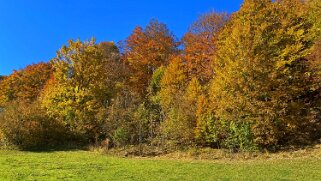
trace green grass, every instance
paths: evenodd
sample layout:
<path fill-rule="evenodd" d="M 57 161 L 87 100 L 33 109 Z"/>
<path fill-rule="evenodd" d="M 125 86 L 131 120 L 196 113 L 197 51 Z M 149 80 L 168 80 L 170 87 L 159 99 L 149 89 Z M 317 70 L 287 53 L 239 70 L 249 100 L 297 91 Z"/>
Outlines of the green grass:
<path fill-rule="evenodd" d="M 0 180 L 149 180 L 244 180 L 316 180 L 321 179 L 321 160 L 310 158 L 291 159 L 239 161 L 227 161 L 223 162 L 203 161 L 174 160 L 156 159 L 120 158 L 108 156 L 93 152 L 80 151 L 40 152 L 0 151 Z"/>

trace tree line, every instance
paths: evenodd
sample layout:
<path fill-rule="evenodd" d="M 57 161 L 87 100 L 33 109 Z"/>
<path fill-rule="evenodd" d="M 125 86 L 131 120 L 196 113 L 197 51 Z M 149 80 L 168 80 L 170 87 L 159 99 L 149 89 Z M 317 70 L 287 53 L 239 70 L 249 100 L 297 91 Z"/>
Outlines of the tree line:
<path fill-rule="evenodd" d="M 245 0 L 239 11 L 232 14 L 211 12 L 205 14 L 192 24 L 182 39 L 178 40 L 164 24 L 152 19 L 146 27 L 136 27 L 128 38 L 118 46 L 112 42 L 96 43 L 94 38 L 87 41 L 71 40 L 57 51 L 57 55 L 48 63 L 33 64 L 0 79 L 0 146 L 14 145 L 20 148 L 57 145 L 72 143 L 98 145 L 107 139 L 114 147 L 143 144 L 158 146 L 199 146 L 239 150 L 276 149 L 282 146 L 310 144 L 321 138 L 321 0 Z"/>

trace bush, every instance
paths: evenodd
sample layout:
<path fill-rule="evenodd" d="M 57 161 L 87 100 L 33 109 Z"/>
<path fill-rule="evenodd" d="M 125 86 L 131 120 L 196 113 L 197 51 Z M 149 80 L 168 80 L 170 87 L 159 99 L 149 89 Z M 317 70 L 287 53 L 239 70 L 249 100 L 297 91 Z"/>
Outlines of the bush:
<path fill-rule="evenodd" d="M 0 149 L 3 148 L 7 148 L 8 146 L 8 142 L 3 132 L 0 130 Z"/>
<path fill-rule="evenodd" d="M 11 103 L 9 107 L 8 105 L 0 115 L 0 131 L 1 129 L 0 139 L 4 147 L 9 144 L 14 145 L 22 149 L 26 149 L 38 147 L 44 147 L 54 146 L 60 144 L 65 141 L 66 137 L 66 130 L 62 124 L 55 120 L 50 118 L 46 115 L 45 111 L 41 109 L 37 103 L 30 104 L 24 103 Z"/>
<path fill-rule="evenodd" d="M 222 145 L 227 148 L 234 151 L 236 150 L 249 151 L 253 151 L 257 149 L 257 147 L 253 139 L 253 135 L 251 131 L 251 124 L 249 123 L 242 123 L 228 122 L 226 123 L 227 129 L 227 136 L 225 140 L 222 140 Z"/>
<path fill-rule="evenodd" d="M 252 125 L 250 122 L 242 121 L 239 122 L 222 120 L 218 119 L 212 114 L 206 114 L 202 116 L 202 124 L 198 128 L 199 133 L 198 142 L 202 144 L 204 141 L 208 145 L 219 148 L 226 148 L 232 150 L 230 151 L 235 151 L 239 150 L 244 151 L 252 151 L 257 149 L 257 146 L 254 141 L 254 136 L 252 132 Z"/>
<path fill-rule="evenodd" d="M 127 145 L 129 138 L 129 136 L 126 130 L 122 128 L 119 128 L 115 130 L 113 134 L 113 140 L 114 144 L 118 147 L 125 146 L 126 143 Z"/>
<path fill-rule="evenodd" d="M 194 122 L 195 122 L 187 113 L 187 112 L 179 108 L 173 108 L 168 114 L 165 120 L 161 123 L 160 127 L 161 133 L 160 133 L 163 138 L 165 138 L 165 141 L 171 144 L 171 143 L 175 143 L 176 145 L 180 145 L 184 146 L 191 145 L 194 143 L 194 136 L 195 138 L 194 131 Z"/>

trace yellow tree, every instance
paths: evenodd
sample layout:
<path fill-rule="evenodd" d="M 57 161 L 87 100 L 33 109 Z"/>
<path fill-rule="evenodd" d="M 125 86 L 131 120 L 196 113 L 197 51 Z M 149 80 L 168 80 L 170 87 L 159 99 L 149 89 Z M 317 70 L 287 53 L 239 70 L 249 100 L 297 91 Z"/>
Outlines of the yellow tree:
<path fill-rule="evenodd" d="M 187 78 L 186 64 L 183 62 L 181 57 L 177 56 L 172 58 L 169 65 L 165 68 L 164 73 L 161 79 L 160 84 L 160 89 L 157 97 L 160 103 L 164 117 L 161 123 L 160 127 L 161 131 L 161 135 L 165 137 L 167 141 L 172 141 L 176 144 L 189 144 L 193 143 L 194 137 L 194 129 L 195 121 L 193 118 L 194 112 L 189 110 L 191 106 L 185 97 L 185 92 L 188 83 Z M 194 91 L 194 86 L 189 86 L 190 93 Z M 193 99 L 191 95 L 189 98 Z"/>
<path fill-rule="evenodd" d="M 107 108 L 111 105 L 111 100 L 115 94 L 117 89 L 117 83 L 121 82 L 122 77 L 117 77 L 122 74 L 118 72 L 121 68 L 121 64 L 119 60 L 119 54 L 118 50 L 113 43 L 109 43 L 95 44 L 95 40 L 93 39 L 87 42 L 75 41 L 69 41 L 69 46 L 64 46 L 57 52 L 57 57 L 52 60 L 54 71 L 53 78 L 48 82 L 45 90 L 42 96 L 42 106 L 46 109 L 48 114 L 55 118 L 63 120 L 68 127 L 73 131 L 84 134 L 89 139 L 97 143 L 99 136 L 104 135 L 103 128 L 106 120 Z"/>
<path fill-rule="evenodd" d="M 210 92 L 211 106 L 215 116 L 213 127 L 227 128 L 213 133 L 219 136 L 227 146 L 245 148 L 254 144 L 262 146 L 269 146 L 282 142 L 289 142 L 291 138 L 298 141 L 308 139 L 310 134 L 305 132 L 305 128 L 314 124 L 309 121 L 309 104 L 299 99 L 299 97 L 309 91 L 313 83 L 308 65 L 304 58 L 309 52 L 314 40 L 313 24 L 309 21 L 306 4 L 301 1 L 283 1 L 272 2 L 268 0 L 245 0 L 240 11 L 234 14 L 231 21 L 220 35 L 217 54 L 215 60 L 219 64 L 215 68 L 216 75 L 212 83 Z"/>

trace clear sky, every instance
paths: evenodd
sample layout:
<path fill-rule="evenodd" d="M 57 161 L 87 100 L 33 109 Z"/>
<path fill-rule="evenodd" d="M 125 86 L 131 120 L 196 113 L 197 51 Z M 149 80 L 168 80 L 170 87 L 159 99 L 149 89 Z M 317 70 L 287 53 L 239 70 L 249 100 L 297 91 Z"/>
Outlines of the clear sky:
<path fill-rule="evenodd" d="M 48 61 L 55 56 L 57 50 L 70 39 L 77 39 L 86 40 L 94 36 L 98 42 L 103 41 L 112 41 L 117 42 L 126 38 L 137 25 L 144 26 L 148 23 L 150 19 L 155 18 L 166 24 L 173 33 L 179 38 L 186 32 L 190 24 L 194 21 L 202 14 L 209 11 L 226 12 L 236 12 L 240 7 L 242 0 L 136 0 L 0 0 L 0 75 L 8 75 L 15 69 L 19 69 L 24 67 L 29 64 L 36 63 L 42 61 Z"/>

